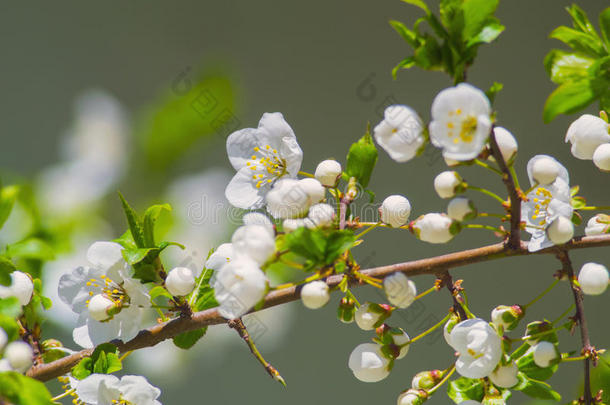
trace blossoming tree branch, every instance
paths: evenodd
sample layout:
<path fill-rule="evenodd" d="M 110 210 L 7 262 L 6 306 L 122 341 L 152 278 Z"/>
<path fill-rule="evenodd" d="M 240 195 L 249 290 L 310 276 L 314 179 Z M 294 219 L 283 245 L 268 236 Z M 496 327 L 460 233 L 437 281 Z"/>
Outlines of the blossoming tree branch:
<path fill-rule="evenodd" d="M 57 286 L 60 297 L 77 316 L 70 343 L 41 338 L 45 312 L 53 303 L 43 295 L 40 278 L 18 268 L 19 259 L 30 257 L 38 246 L 11 245 L 0 259 L 0 402 L 24 405 L 52 404 L 69 397 L 74 404 L 106 405 L 110 404 L 159 405 L 161 392 L 142 376 L 116 376 L 132 351 L 144 349 L 169 338 L 181 349 L 189 349 L 204 337 L 208 326 L 227 323 L 246 344 L 264 372 L 285 386 L 279 366 L 268 363 L 242 319 L 244 315 L 298 299 L 312 311 L 328 305 L 331 293 L 342 295 L 337 310 L 338 320 L 370 332 L 371 339 L 355 347 L 345 362 L 357 380 L 373 384 L 389 376 L 394 366 L 431 333 L 442 328 L 446 344 L 456 351 L 444 364 L 431 364 L 429 370 L 412 370 L 412 384 L 396 394 L 398 405 L 421 404 L 444 391 L 456 404 L 505 404 L 516 390 L 534 398 L 561 401 L 560 395 L 546 382 L 565 362 L 582 361 L 584 385 L 574 404 L 601 404 L 608 400 L 605 393 L 591 390 L 591 374 L 604 352 L 602 336 L 591 336 L 587 327 L 585 297 L 605 293 L 610 276 L 604 263 L 572 261 L 570 250 L 610 246 L 610 206 L 590 205 L 571 180 L 567 165 L 548 155 L 527 156 L 527 180 L 516 177 L 518 141 L 492 104 L 503 86 L 495 82 L 486 92 L 467 82 L 467 73 L 481 45 L 492 42 L 505 29 L 494 16 L 497 0 L 442 0 L 437 15 L 421 0 L 403 0 L 423 12 L 412 30 L 396 20 L 390 23 L 415 52 L 397 65 L 392 74 L 413 67 L 446 72 L 456 84 L 439 92 L 432 101 L 429 122 L 407 105 L 387 106 L 383 119 L 350 147 L 345 161 L 323 160 L 311 173 L 302 169 L 303 152 L 291 127 L 281 113 L 264 113 L 257 127 L 238 130 L 227 137 L 227 156 L 236 173 L 224 192 L 230 204 L 247 212 L 230 240 L 210 252 L 204 267 L 195 272 L 185 267 L 165 268 L 162 253 L 167 249 L 185 249 L 179 242 L 158 241 L 156 226 L 162 212 L 172 210 L 168 204 L 155 205 L 138 214 L 121 194 L 128 230 L 115 240 L 94 242 L 88 249 L 86 262 L 62 275 Z M 610 170 L 610 75 L 610 7 L 599 15 L 599 32 L 576 4 L 568 9 L 574 28 L 561 26 L 550 35 L 573 49 L 551 51 L 544 61 L 552 80 L 559 85 L 545 104 L 544 119 L 549 121 L 559 114 L 575 112 L 599 100 L 600 116 L 583 114 L 567 128 L 565 139 L 575 159 L 590 160 L 605 177 Z M 526 302 L 501 302 L 488 314 L 474 314 L 466 294 L 468 287 L 451 270 L 479 262 L 540 254 L 555 256 L 561 269 Z M 378 147 L 407 172 L 407 162 L 418 157 L 429 144 L 440 150 L 448 169 L 435 177 L 434 188 L 439 197 L 448 201 L 446 212 L 427 212 L 412 206 L 407 197 L 397 194 L 382 198 L 375 221 L 357 215 L 357 200 L 364 196 L 375 198 L 368 183 L 378 158 Z M 410 236 L 432 244 L 445 244 L 470 229 L 489 231 L 489 245 L 435 257 L 364 269 L 351 253 L 366 242 L 369 232 L 381 232 L 386 228 L 404 230 L 404 244 Z M 423 299 L 451 300 L 440 322 L 415 336 L 398 326 L 394 315 Z M 550 291 L 563 285 L 566 305 L 542 319 L 523 324 L 526 313 Z M 498 195 L 459 175 L 462 166 L 476 166 L 492 174 L 506 191 Z M 15 185 L 0 190 L 0 226 L 7 220 L 19 189 Z M 385 298 L 376 302 L 359 299 L 358 286 L 383 290 Z M 582 345 L 566 348 L 560 343 L 565 334 L 578 328 Z M 424 273 L 437 276 L 434 284 L 416 286 L 413 277 Z M 58 378 L 64 391 L 51 394 L 43 382 Z M 493 213 L 478 209 L 480 198 L 496 203 Z M 272 282 L 272 274 L 299 275 L 281 284 Z M 578 236 L 583 215 L 587 215 L 584 236 Z M 428 23 L 431 33 L 419 28 Z"/>

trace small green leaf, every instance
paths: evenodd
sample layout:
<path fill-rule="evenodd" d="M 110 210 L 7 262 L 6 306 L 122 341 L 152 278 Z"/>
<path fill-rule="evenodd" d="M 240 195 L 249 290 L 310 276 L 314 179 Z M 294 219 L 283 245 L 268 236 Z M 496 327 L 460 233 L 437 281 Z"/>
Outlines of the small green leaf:
<path fill-rule="evenodd" d="M 390 20 L 390 24 L 394 29 L 411 47 L 416 48 L 419 46 L 418 36 L 417 33 L 409 29 L 401 22 L 394 20 Z"/>
<path fill-rule="evenodd" d="M 418 7 L 424 11 L 427 15 L 431 14 L 431 12 L 429 8 L 426 3 L 422 0 L 401 0 L 405 3 Z"/>
<path fill-rule="evenodd" d="M 466 46 L 469 47 L 476 45 L 484 43 L 491 43 L 505 30 L 505 26 L 501 24 L 495 19 L 493 19 L 483 27 L 481 31 L 476 35 L 469 39 Z"/>
<path fill-rule="evenodd" d="M 151 300 L 153 300 L 159 297 L 165 297 L 171 299 L 174 297 L 163 287 L 161 286 L 154 286 L 149 292 L 149 293 Z"/>
<path fill-rule="evenodd" d="M 524 373 L 520 372 L 518 375 L 519 381 L 518 385 L 512 388 L 512 389 L 520 391 L 529 396 L 533 398 L 548 400 L 553 400 L 557 402 L 561 401 L 561 395 L 552 389 L 550 385 L 544 382 L 531 379 L 527 377 Z"/>
<path fill-rule="evenodd" d="M 8 297 L 6 298 L 0 298 L 0 315 L 1 315 L 13 318 L 18 318 L 22 311 L 21 305 L 19 301 L 16 297 Z"/>
<path fill-rule="evenodd" d="M 105 343 L 96 347 L 91 356 L 83 359 L 75 366 L 72 369 L 71 374 L 77 379 L 81 380 L 87 377 L 93 373 L 105 374 L 109 374 L 122 370 L 122 364 L 119 355 L 118 347 L 110 343 Z"/>
<path fill-rule="evenodd" d="M 576 51 L 594 57 L 599 57 L 606 56 L 607 54 L 600 40 L 590 35 L 569 27 L 564 26 L 560 26 L 551 32 L 550 37 L 561 41 L 568 45 Z"/>
<path fill-rule="evenodd" d="M 592 36 L 594 38 L 599 38 L 599 37 L 594 27 L 589 20 L 585 12 L 578 5 L 574 4 L 570 7 L 567 7 L 567 11 L 572 16 L 574 28 Z"/>
<path fill-rule="evenodd" d="M 8 218 L 11 212 L 17 197 L 19 190 L 17 186 L 8 186 L 0 189 L 0 230 Z"/>
<path fill-rule="evenodd" d="M 41 382 L 13 371 L 9 371 L 0 373 L 0 398 L 4 398 L 14 405 L 53 405 L 52 397 L 45 385 Z"/>
<path fill-rule="evenodd" d="M 608 82 L 604 80 L 594 79 L 582 79 L 584 80 L 569 81 L 562 84 L 549 96 L 545 103 L 543 117 L 545 122 L 549 122 L 560 114 L 569 114 L 577 111 L 585 107 L 601 95 L 608 87 Z"/>
<path fill-rule="evenodd" d="M 9 341 L 16 340 L 19 336 L 19 332 L 20 328 L 17 322 L 16 317 L 0 314 L 0 326 L 6 333 Z"/>
<path fill-rule="evenodd" d="M 370 134 L 370 130 L 368 128 L 366 134 L 352 145 L 349 150 L 347 157 L 347 162 L 346 173 L 351 177 L 355 177 L 363 188 L 367 186 L 378 157 L 378 152 L 376 147 Z"/>
<path fill-rule="evenodd" d="M 494 82 L 491 86 L 485 93 L 491 103 L 493 104 L 495 100 L 496 95 L 503 89 L 503 84 L 498 82 Z"/>
<path fill-rule="evenodd" d="M 119 195 L 126 218 L 134 241 L 137 247 L 142 248 L 146 247 L 143 228 L 142 223 L 137 213 L 128 203 L 119 191 Z"/>
<path fill-rule="evenodd" d="M 130 230 L 128 229 L 122 236 L 113 240 L 113 242 L 120 244 L 123 248 L 128 249 L 136 249 L 137 247 L 135 243 Z"/>
<path fill-rule="evenodd" d="M 16 257 L 26 259 L 32 259 L 44 261 L 54 260 L 55 254 L 53 248 L 43 240 L 33 237 L 8 246 L 7 249 L 7 255 L 11 257 Z"/>
<path fill-rule="evenodd" d="M 493 15 L 497 8 L 500 0 L 464 0 L 462 7 L 464 25 L 463 30 L 463 41 L 468 42 L 474 37 L 478 35 L 484 28 L 486 24 Z"/>
<path fill-rule="evenodd" d="M 477 379 L 471 379 L 464 377 L 459 378 L 449 382 L 447 390 L 448 396 L 457 404 L 469 400 L 481 402 L 485 394 L 485 388 L 483 382 Z"/>
<path fill-rule="evenodd" d="M 577 80 L 585 78 L 588 76 L 588 70 L 595 60 L 585 55 L 578 53 L 572 53 L 554 49 L 549 52 L 545 58 L 544 63 L 545 68 L 552 81 L 558 84 L 571 80 Z"/>
<path fill-rule="evenodd" d="M 154 236 L 155 224 L 157 220 L 163 211 L 171 212 L 172 208 L 169 204 L 161 204 L 157 205 L 154 205 L 148 208 L 145 212 L 143 222 L 143 233 L 145 245 L 147 247 L 156 247 Z"/>
<path fill-rule="evenodd" d="M 10 259 L 5 256 L 0 256 L 0 285 L 9 286 L 11 283 L 11 278 L 10 274 L 17 269 Z"/>
<path fill-rule="evenodd" d="M 189 349 L 197 343 L 205 334 L 207 330 L 207 326 L 203 328 L 194 330 L 182 333 L 174 337 L 173 340 L 174 344 L 178 347 L 185 350 Z"/>

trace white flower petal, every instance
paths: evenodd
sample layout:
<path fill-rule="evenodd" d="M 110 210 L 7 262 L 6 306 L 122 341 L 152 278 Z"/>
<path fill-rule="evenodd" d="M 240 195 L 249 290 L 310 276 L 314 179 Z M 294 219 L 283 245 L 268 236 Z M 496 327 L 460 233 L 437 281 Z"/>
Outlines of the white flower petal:
<path fill-rule="evenodd" d="M 233 206 L 244 209 L 260 209 L 264 204 L 265 193 L 270 189 L 269 185 L 265 183 L 258 189 L 253 182 L 251 171 L 249 168 L 245 167 L 238 171 L 227 186 L 225 191 L 225 195 L 227 199 Z"/>

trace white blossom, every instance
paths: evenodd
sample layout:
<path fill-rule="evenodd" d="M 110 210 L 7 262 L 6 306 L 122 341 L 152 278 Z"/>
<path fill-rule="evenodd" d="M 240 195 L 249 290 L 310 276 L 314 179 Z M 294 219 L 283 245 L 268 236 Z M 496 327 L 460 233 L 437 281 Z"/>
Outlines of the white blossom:
<path fill-rule="evenodd" d="M 215 271 L 219 271 L 224 265 L 228 263 L 236 257 L 236 253 L 232 243 L 223 243 L 210 255 L 205 264 L 206 269 L 207 268 Z"/>
<path fill-rule="evenodd" d="M 299 218 L 293 219 L 289 218 L 284 220 L 282 224 L 284 232 L 292 232 L 299 228 L 303 227 L 314 228 L 314 224 L 307 218 Z"/>
<path fill-rule="evenodd" d="M 484 147 L 490 133 L 492 125 L 490 117 L 491 111 L 490 102 L 482 91 L 466 83 L 461 83 L 456 86 L 442 90 L 434 99 L 431 110 L 432 120 L 429 127 L 431 141 L 434 145 L 443 149 L 443 156 L 454 160 L 465 161 L 476 158 Z"/>
<path fill-rule="evenodd" d="M 585 234 L 588 236 L 599 235 L 610 232 L 610 216 L 603 214 L 598 214 L 588 220 L 585 230 Z"/>
<path fill-rule="evenodd" d="M 565 173 L 562 169 L 563 166 L 552 157 L 544 155 L 537 155 L 528 162 L 527 170 L 530 181 L 533 185 L 533 179 L 537 184 L 546 185 L 553 183 L 560 174 L 565 178 Z"/>
<path fill-rule="evenodd" d="M 239 256 L 226 264 L 215 274 L 215 278 L 213 284 L 216 299 L 219 304 L 219 311 L 220 315 L 228 319 L 234 319 L 240 317 L 245 314 L 257 303 L 264 297 L 267 287 L 267 279 L 265 275 L 259 267 L 257 263 L 245 256 Z"/>
<path fill-rule="evenodd" d="M 226 147 L 230 162 L 237 172 L 225 190 L 225 194 L 230 203 L 238 208 L 249 209 L 258 209 L 264 205 L 266 195 L 276 181 L 281 178 L 296 178 L 302 162 L 303 154 L 292 129 L 285 120 L 281 113 L 264 113 L 257 128 L 247 128 L 232 133 L 227 139 Z"/>
<path fill-rule="evenodd" d="M 271 236 L 275 238 L 275 231 L 273 223 L 268 216 L 262 213 L 258 212 L 249 212 L 243 216 L 242 220 L 245 226 L 252 225 L 259 225 L 265 227 Z"/>
<path fill-rule="evenodd" d="M 596 148 L 592 158 L 595 165 L 597 167 L 601 170 L 606 172 L 610 171 L 610 143 L 606 143 L 601 145 Z"/>
<path fill-rule="evenodd" d="M 324 188 L 316 179 L 303 179 L 299 180 L 291 179 L 282 179 L 275 184 L 272 189 L 267 195 L 267 211 L 275 218 L 298 218 L 303 216 L 307 213 L 310 206 L 322 200 L 324 196 Z"/>
<path fill-rule="evenodd" d="M 260 265 L 264 264 L 275 252 L 275 238 L 271 236 L 267 228 L 261 225 L 246 225 L 237 229 L 234 233 L 232 239 L 232 246 L 237 256 L 246 256 Z"/>
<path fill-rule="evenodd" d="M 330 226 L 333 222 L 335 218 L 335 209 L 331 205 L 324 203 L 320 203 L 314 205 L 310 207 L 307 218 L 312 222 L 315 227 L 325 227 Z"/>
<path fill-rule="evenodd" d="M 300 180 L 299 181 L 300 187 L 303 189 L 309 198 L 309 204 L 312 205 L 318 203 L 324 199 L 326 190 L 323 186 L 317 179 L 313 178 L 305 178 Z"/>
<path fill-rule="evenodd" d="M 127 375 L 120 378 L 113 375 L 101 374 L 92 374 L 82 380 L 76 382 L 76 393 L 79 399 L 87 405 L 100 405 L 125 404 L 134 405 L 162 405 L 158 400 L 161 393 L 159 389 L 153 386 L 143 376 Z"/>
<path fill-rule="evenodd" d="M 452 219 L 458 221 L 462 221 L 476 217 L 477 212 L 472 201 L 467 198 L 463 197 L 456 197 L 451 200 L 448 205 L 447 210 L 447 215 Z"/>
<path fill-rule="evenodd" d="M 332 187 L 336 184 L 338 179 L 342 172 L 342 168 L 340 163 L 334 160 L 331 159 L 320 162 L 316 168 L 314 175 L 317 180 L 324 186 L 328 187 Z"/>
<path fill-rule="evenodd" d="M 329 301 L 330 297 L 328 285 L 324 281 L 318 280 L 304 285 L 301 291 L 301 299 L 305 307 L 312 309 L 317 309 L 323 307 Z"/>
<path fill-rule="evenodd" d="M 585 263 L 582 267 L 578 275 L 578 282 L 584 294 L 591 295 L 600 295 L 607 289 L 610 278 L 607 268 L 603 265 L 596 263 Z"/>
<path fill-rule="evenodd" d="M 406 197 L 399 195 L 392 195 L 385 198 L 379 210 L 381 219 L 381 221 L 395 228 L 405 225 L 411 212 L 411 205 L 409 201 Z"/>
<path fill-rule="evenodd" d="M 0 285 L 0 298 L 16 297 L 21 305 L 24 306 L 30 302 L 33 292 L 33 284 L 31 276 L 29 274 L 19 271 L 14 271 L 10 274 L 11 278 L 11 286 L 4 286 Z"/>
<path fill-rule="evenodd" d="M 11 368 L 16 371 L 22 373 L 28 370 L 31 366 L 33 362 L 33 351 L 32 347 L 28 344 L 22 341 L 14 341 L 7 345 L 4 353 L 4 357 L 8 362 Z"/>
<path fill-rule="evenodd" d="M 390 335 L 392 339 L 392 343 L 399 348 L 399 353 L 396 359 L 400 359 L 404 358 L 407 354 L 409 350 L 410 346 L 409 342 L 411 340 L 408 334 L 403 330 L 399 328 L 394 328 L 390 331 Z"/>
<path fill-rule="evenodd" d="M 510 388 L 518 384 L 519 380 L 517 376 L 519 370 L 515 362 L 511 362 L 510 364 L 506 365 L 499 365 L 489 376 L 492 383 L 498 387 L 503 388 Z"/>
<path fill-rule="evenodd" d="M 444 198 L 449 198 L 453 197 L 458 193 L 462 191 L 462 179 L 458 173 L 454 171 L 445 171 L 436 176 L 434 182 L 434 187 L 439 197 Z"/>
<path fill-rule="evenodd" d="M 381 351 L 381 346 L 373 343 L 364 343 L 357 346 L 350 355 L 348 365 L 357 379 L 364 382 L 377 382 L 383 380 L 390 374 L 389 365 L 389 359 L 385 358 Z"/>
<path fill-rule="evenodd" d="M 435 213 L 428 213 L 415 220 L 412 227 L 415 234 L 420 240 L 431 243 L 437 244 L 449 242 L 454 236 L 451 229 L 453 222 L 454 221 L 445 214 Z"/>
<path fill-rule="evenodd" d="M 609 132 L 610 126 L 601 118 L 588 114 L 584 114 L 572 123 L 568 129 L 565 139 L 565 143 L 569 142 L 572 144 L 571 151 L 574 157 L 585 160 L 592 160 L 595 149 L 601 144 L 610 142 L 610 137 Z"/>
<path fill-rule="evenodd" d="M 167 276 L 165 281 L 166 287 L 170 294 L 174 296 L 185 296 L 191 293 L 195 287 L 196 283 L 195 277 L 192 271 L 185 267 L 176 267 L 169 272 Z"/>
<path fill-rule="evenodd" d="M 394 160 L 398 162 L 405 162 L 411 160 L 417 153 L 423 145 L 425 141 L 423 134 L 423 123 L 417 114 L 409 107 L 402 105 L 393 105 L 386 108 L 384 112 L 384 118 L 374 129 L 374 137 L 377 142 L 390 156 Z"/>
<path fill-rule="evenodd" d="M 407 277 L 404 273 L 398 272 L 384 278 L 383 282 L 384 290 L 388 299 L 391 304 L 400 308 L 408 308 L 413 302 L 417 294 L 417 291 L 415 283 Z"/>
<path fill-rule="evenodd" d="M 574 235 L 574 226 L 571 220 L 563 216 L 559 216 L 551 222 L 547 229 L 547 235 L 550 240 L 556 245 L 563 244 L 571 240 Z"/>
<path fill-rule="evenodd" d="M 553 361 L 559 357 L 557 349 L 553 343 L 546 341 L 541 341 L 532 347 L 533 356 L 534 362 L 538 367 L 544 368 L 549 367 Z"/>
<path fill-rule="evenodd" d="M 378 324 L 381 320 L 384 315 L 383 312 L 374 310 L 369 303 L 365 303 L 359 307 L 356 311 L 355 315 L 355 319 L 356 323 L 360 329 L 365 330 L 372 330 L 376 328 L 376 324 Z"/>
<path fill-rule="evenodd" d="M 518 148 L 518 144 L 516 139 L 511 132 L 506 129 L 502 127 L 496 126 L 493 130 L 497 145 L 503 158 L 505 162 L 509 164 L 516 154 Z"/>
<path fill-rule="evenodd" d="M 428 397 L 425 390 L 421 390 L 412 388 L 400 394 L 397 401 L 397 405 L 421 405 L 425 402 Z"/>
<path fill-rule="evenodd" d="M 465 320 L 459 323 L 451 330 L 449 341 L 450 345 L 459 353 L 459 357 L 455 363 L 457 372 L 463 376 L 469 378 L 481 378 L 489 376 L 496 367 L 502 355 L 502 347 L 501 340 L 496 331 L 485 321 L 478 318 Z"/>

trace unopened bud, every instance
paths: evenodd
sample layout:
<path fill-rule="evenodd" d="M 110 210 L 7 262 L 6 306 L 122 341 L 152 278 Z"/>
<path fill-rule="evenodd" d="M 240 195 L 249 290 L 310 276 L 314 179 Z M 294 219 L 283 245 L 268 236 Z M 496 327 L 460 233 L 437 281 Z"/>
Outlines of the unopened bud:
<path fill-rule="evenodd" d="M 398 398 L 397 405 L 421 405 L 427 400 L 428 396 L 427 392 L 423 390 L 409 389 L 401 394 Z"/>
<path fill-rule="evenodd" d="M 439 370 L 433 370 L 429 371 L 423 371 L 418 373 L 413 377 L 412 382 L 412 388 L 418 390 L 428 390 L 438 384 L 443 377 L 443 372 Z"/>
<path fill-rule="evenodd" d="M 355 302 L 352 298 L 346 297 L 341 299 L 337 312 L 337 315 L 339 320 L 344 323 L 352 323 L 355 318 L 356 309 Z"/>
<path fill-rule="evenodd" d="M 372 330 L 378 327 L 391 315 L 392 307 L 384 304 L 366 303 L 359 307 L 355 314 L 355 320 L 358 326 L 363 330 Z"/>
<path fill-rule="evenodd" d="M 509 331 L 514 329 L 518 324 L 521 319 L 523 319 L 525 312 L 524 308 L 518 305 L 508 306 L 504 305 L 500 305 L 492 310 L 491 317 L 493 323 L 498 327 L 502 327 L 505 331 Z"/>

